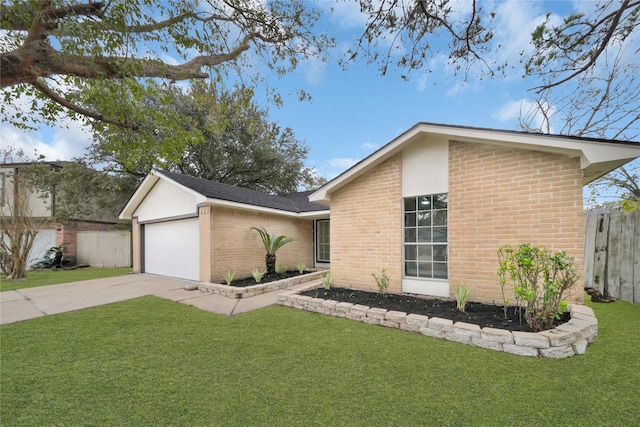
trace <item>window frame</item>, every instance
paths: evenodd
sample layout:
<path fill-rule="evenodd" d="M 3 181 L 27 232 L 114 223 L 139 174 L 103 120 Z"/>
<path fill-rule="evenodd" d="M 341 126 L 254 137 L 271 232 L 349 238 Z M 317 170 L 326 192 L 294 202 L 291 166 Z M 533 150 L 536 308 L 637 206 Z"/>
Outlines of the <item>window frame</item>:
<path fill-rule="evenodd" d="M 402 198 L 403 225 L 402 230 L 402 270 L 403 278 L 423 280 L 441 280 L 445 281 L 449 280 L 448 237 L 449 224 L 448 219 L 449 204 L 448 199 L 448 193 L 436 193 Z"/>
<path fill-rule="evenodd" d="M 315 222 L 315 240 L 314 244 L 315 248 L 315 263 L 330 263 L 330 219 L 317 219 Z M 328 230 L 327 228 L 326 241 L 321 242 L 320 229 L 320 224 L 327 224 Z M 320 257 L 320 245 L 323 245 L 327 246 L 326 251 L 328 255 L 326 259 Z"/>

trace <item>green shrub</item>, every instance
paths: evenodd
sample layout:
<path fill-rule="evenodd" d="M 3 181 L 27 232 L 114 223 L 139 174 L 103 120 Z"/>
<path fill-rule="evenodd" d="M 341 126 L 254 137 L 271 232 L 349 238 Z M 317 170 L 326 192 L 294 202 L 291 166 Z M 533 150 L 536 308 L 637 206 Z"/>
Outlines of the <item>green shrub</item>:
<path fill-rule="evenodd" d="M 380 276 L 379 276 L 374 273 L 372 273 L 372 275 L 376 281 L 379 292 L 383 295 L 387 295 L 388 291 L 390 280 L 387 274 L 386 273 L 386 268 L 383 268 L 381 272 Z"/>
<path fill-rule="evenodd" d="M 533 246 L 529 244 L 522 244 L 515 248 L 508 245 L 498 249 L 498 255 L 500 266 L 497 273 L 500 278 L 500 284 L 503 291 L 503 297 L 506 307 L 507 301 L 504 296 L 504 288 L 509 277 L 513 285 L 514 296 L 518 304 L 520 314 L 524 309 L 524 317 L 528 325 L 537 330 L 544 330 L 552 328 L 556 319 L 566 311 L 567 303 L 562 301 L 563 294 L 577 282 L 579 275 L 573 258 L 562 251 L 553 253 L 547 248 Z"/>

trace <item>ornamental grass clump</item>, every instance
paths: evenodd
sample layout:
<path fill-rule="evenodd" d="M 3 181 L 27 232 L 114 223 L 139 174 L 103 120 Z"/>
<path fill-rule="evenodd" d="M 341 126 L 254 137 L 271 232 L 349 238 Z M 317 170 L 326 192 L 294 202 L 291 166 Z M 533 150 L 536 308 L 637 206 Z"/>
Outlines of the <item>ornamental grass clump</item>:
<path fill-rule="evenodd" d="M 260 283 L 263 277 L 266 273 L 267 272 L 258 268 L 253 268 L 251 271 L 252 276 L 256 282 L 256 283 Z"/>
<path fill-rule="evenodd" d="M 227 271 L 225 275 L 225 281 L 228 286 L 230 286 L 233 281 L 235 277 L 236 272 Z"/>
<path fill-rule="evenodd" d="M 322 279 L 322 283 L 325 290 L 330 290 L 334 282 L 334 281 L 331 276 L 331 272 L 330 271 L 326 273 Z"/>
<path fill-rule="evenodd" d="M 529 244 L 522 244 L 515 248 L 508 245 L 500 248 L 498 254 L 500 265 L 497 273 L 500 279 L 505 307 L 508 301 L 505 299 L 504 290 L 508 278 L 512 284 L 520 315 L 524 314 L 525 319 L 528 325 L 538 331 L 552 328 L 556 319 L 566 312 L 567 304 L 562 298 L 563 294 L 577 282 L 579 275 L 573 258 L 563 251 L 553 253 L 547 248 L 533 246 Z"/>
<path fill-rule="evenodd" d="M 277 263 L 276 268 L 276 272 L 281 275 L 286 273 L 288 269 L 288 267 L 286 263 Z"/>
<path fill-rule="evenodd" d="M 459 284 L 456 289 L 455 296 L 457 304 L 457 309 L 462 312 L 465 312 L 466 305 L 471 293 L 470 288 L 464 284 Z"/>
<path fill-rule="evenodd" d="M 296 264 L 295 267 L 299 273 L 299 274 L 303 274 L 305 272 L 306 266 L 303 262 L 300 262 Z"/>

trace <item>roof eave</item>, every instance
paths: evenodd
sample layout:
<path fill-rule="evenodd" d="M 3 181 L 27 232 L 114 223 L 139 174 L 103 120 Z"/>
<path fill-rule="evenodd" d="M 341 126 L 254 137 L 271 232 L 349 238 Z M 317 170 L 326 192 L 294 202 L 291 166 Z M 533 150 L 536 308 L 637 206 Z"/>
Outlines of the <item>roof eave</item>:
<path fill-rule="evenodd" d="M 431 135 L 443 137 L 450 141 L 475 142 L 500 146 L 539 151 L 579 158 L 581 159 L 581 168 L 585 173 L 584 184 L 585 184 L 640 156 L 640 144 L 631 142 L 627 143 L 618 140 L 614 145 L 606 140 L 584 139 L 554 135 L 525 133 L 477 128 L 460 127 L 449 125 L 439 125 L 427 123 L 418 123 L 408 130 L 340 175 L 321 187 L 309 196 L 310 201 L 323 204 L 330 204 L 331 194 L 358 177 L 402 150 L 407 143 L 423 135 Z"/>
<path fill-rule="evenodd" d="M 221 206 L 236 209 L 259 212 L 289 217 L 304 218 L 321 217 L 329 214 L 329 209 L 317 211 L 299 212 L 289 211 L 259 206 L 236 202 L 213 198 L 208 198 L 203 202 L 198 205 L 208 205 Z"/>

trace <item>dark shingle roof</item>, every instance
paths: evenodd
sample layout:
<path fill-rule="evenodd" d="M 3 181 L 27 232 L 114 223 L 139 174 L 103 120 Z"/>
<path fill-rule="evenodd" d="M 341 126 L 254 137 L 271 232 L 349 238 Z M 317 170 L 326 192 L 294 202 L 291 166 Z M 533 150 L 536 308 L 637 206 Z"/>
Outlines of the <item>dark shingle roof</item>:
<path fill-rule="evenodd" d="M 312 191 L 290 193 L 282 196 L 271 195 L 257 191 L 231 185 L 166 171 L 159 170 L 159 173 L 184 186 L 199 193 L 208 198 L 240 203 L 259 207 L 270 208 L 290 212 L 310 212 L 328 210 L 326 206 L 310 202 L 307 197 Z"/>

